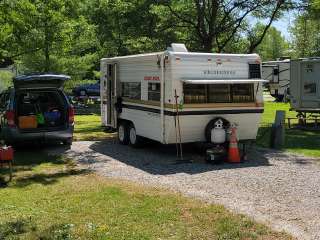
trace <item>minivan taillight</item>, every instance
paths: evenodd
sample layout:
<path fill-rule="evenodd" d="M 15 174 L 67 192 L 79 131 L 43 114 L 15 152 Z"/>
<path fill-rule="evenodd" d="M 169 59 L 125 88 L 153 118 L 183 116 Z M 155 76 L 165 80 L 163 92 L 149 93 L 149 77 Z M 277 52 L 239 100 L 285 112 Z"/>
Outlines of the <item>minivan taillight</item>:
<path fill-rule="evenodd" d="M 72 124 L 74 123 L 74 119 L 75 111 L 73 107 L 69 107 L 68 111 L 68 115 L 69 123 Z"/>
<path fill-rule="evenodd" d="M 13 127 L 17 126 L 15 124 L 15 112 L 13 111 L 8 111 L 6 112 L 6 116 L 7 122 L 9 127 Z"/>

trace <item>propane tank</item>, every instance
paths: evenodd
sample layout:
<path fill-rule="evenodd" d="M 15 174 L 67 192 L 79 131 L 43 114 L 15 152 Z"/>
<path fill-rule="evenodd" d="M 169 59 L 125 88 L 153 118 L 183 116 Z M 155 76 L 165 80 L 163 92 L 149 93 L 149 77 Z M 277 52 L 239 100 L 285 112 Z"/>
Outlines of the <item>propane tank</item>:
<path fill-rule="evenodd" d="M 211 131 L 211 142 L 215 144 L 221 144 L 225 142 L 226 140 L 226 132 L 224 128 L 223 127 L 223 123 L 222 119 L 219 119 L 215 122 L 214 127 Z"/>

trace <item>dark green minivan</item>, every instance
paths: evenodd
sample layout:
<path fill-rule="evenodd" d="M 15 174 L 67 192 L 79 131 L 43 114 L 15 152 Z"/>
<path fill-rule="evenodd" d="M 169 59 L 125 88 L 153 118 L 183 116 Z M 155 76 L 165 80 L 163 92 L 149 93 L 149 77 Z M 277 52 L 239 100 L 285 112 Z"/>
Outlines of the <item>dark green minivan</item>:
<path fill-rule="evenodd" d="M 13 144 L 21 142 L 38 140 L 45 141 L 60 141 L 67 145 L 71 145 L 73 136 L 74 124 L 74 109 L 65 93 L 63 92 L 62 87 L 65 81 L 71 78 L 65 75 L 51 74 L 35 74 L 31 75 L 24 75 L 13 78 L 13 87 L 1 93 L 0 100 L 0 138 L 4 140 L 7 144 Z"/>

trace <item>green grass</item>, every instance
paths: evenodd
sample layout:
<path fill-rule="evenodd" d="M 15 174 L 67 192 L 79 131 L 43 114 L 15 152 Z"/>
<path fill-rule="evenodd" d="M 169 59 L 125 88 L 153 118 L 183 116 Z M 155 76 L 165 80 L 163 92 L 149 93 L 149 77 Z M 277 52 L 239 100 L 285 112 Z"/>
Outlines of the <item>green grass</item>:
<path fill-rule="evenodd" d="M 294 129 L 286 129 L 286 140 L 284 150 L 291 152 L 313 157 L 320 157 L 320 132 L 314 131 L 310 131 Z M 292 111 L 289 111 L 290 107 L 290 103 L 285 103 L 265 102 L 265 111 L 262 118 L 261 122 L 261 126 L 259 130 L 259 134 L 260 136 L 264 135 L 263 139 L 258 137 L 258 144 L 265 147 L 269 147 L 270 131 L 270 125 L 274 122 L 276 110 L 282 110 L 286 111 L 286 117 L 296 117 L 296 112 Z M 296 120 L 291 123 L 297 123 Z"/>
<path fill-rule="evenodd" d="M 265 102 L 265 109 L 261 122 L 262 124 L 269 123 L 273 123 L 275 118 L 275 115 L 277 110 L 281 110 L 286 111 L 286 118 L 289 117 L 296 117 L 296 112 L 292 111 L 289 111 L 290 107 L 290 104 L 286 103 L 269 102 Z"/>
<path fill-rule="evenodd" d="M 116 136 L 114 135 L 116 134 L 108 133 L 103 131 L 103 127 L 101 125 L 101 116 L 99 115 L 76 115 L 75 117 L 75 121 L 74 140 L 77 141 L 88 141 L 101 140 Z"/>
<path fill-rule="evenodd" d="M 148 188 L 127 183 L 103 178 L 88 172 L 75 168 L 73 162 L 58 156 L 48 156 L 42 152 L 33 152 L 21 151 L 16 153 L 15 170 L 14 180 L 5 188 L 0 189 L 0 239 L 41 239 L 45 240 L 94 239 L 199 239 L 292 239 L 284 233 L 276 233 L 264 226 L 256 223 L 244 216 L 231 213 L 221 206 L 207 204 L 180 196 L 161 189 Z"/>

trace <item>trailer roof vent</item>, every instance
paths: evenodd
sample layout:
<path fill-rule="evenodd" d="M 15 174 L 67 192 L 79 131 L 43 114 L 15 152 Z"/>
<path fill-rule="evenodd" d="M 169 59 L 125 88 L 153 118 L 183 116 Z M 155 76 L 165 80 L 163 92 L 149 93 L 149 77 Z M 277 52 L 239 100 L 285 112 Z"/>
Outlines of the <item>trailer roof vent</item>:
<path fill-rule="evenodd" d="M 188 51 L 185 45 L 183 44 L 176 43 L 172 43 L 170 48 L 169 46 L 168 49 L 169 51 L 178 52 L 188 52 Z"/>

